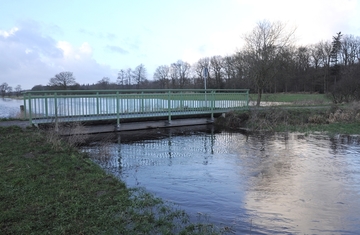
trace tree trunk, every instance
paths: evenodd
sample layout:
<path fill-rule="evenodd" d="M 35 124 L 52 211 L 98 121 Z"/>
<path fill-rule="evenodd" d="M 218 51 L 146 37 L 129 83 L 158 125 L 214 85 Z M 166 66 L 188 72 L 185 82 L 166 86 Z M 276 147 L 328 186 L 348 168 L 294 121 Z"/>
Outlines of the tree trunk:
<path fill-rule="evenodd" d="M 260 105 L 262 94 L 262 89 L 260 88 L 258 88 L 258 94 L 256 106 L 259 107 Z"/>

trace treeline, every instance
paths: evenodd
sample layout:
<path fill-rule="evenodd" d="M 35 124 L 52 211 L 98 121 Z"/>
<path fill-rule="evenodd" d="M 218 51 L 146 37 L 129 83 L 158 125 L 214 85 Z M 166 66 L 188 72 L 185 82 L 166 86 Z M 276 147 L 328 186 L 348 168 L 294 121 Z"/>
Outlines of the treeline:
<path fill-rule="evenodd" d="M 4 82 L 5 83 L 0 84 L 0 95 L 1 97 L 10 96 L 20 96 L 22 90 L 21 85 L 17 85 L 14 90 L 13 87 L 9 86 L 8 83 Z"/>
<path fill-rule="evenodd" d="M 284 25 L 278 22 L 274 23 L 263 21 L 258 24 L 251 33 L 245 36 L 245 46 L 232 55 L 224 56 L 215 56 L 202 58 L 192 65 L 182 60 L 166 65 L 159 66 L 155 71 L 151 80 L 148 79 L 145 66 L 141 64 L 134 69 L 121 69 L 115 82 L 111 82 L 109 78 L 105 77 L 93 84 L 78 84 L 73 81 L 64 88 L 69 89 L 169 89 L 201 89 L 205 87 L 205 82 L 208 89 L 230 89 L 247 88 L 259 95 L 258 101 L 260 102 L 262 93 L 291 92 L 313 92 L 330 94 L 335 102 L 347 102 L 353 100 L 360 100 L 360 38 L 352 35 L 343 35 L 339 33 L 334 36 L 332 40 L 322 41 L 315 44 L 304 46 L 295 46 L 292 40 L 293 31 L 286 31 Z M 32 90 L 47 89 L 64 89 L 63 84 L 50 83 L 46 86 L 35 86 Z M 206 67 L 209 74 L 203 74 Z"/>

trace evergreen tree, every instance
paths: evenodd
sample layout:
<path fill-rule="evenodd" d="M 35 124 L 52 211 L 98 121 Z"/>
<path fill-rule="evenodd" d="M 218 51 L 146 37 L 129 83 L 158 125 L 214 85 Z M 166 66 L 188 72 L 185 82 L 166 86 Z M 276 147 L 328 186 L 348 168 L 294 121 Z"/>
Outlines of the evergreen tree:
<path fill-rule="evenodd" d="M 340 52 L 341 46 L 341 39 L 342 35 L 340 31 L 336 36 L 333 36 L 332 47 L 332 49 L 330 55 L 330 61 L 331 65 L 330 69 L 330 73 L 334 78 L 334 86 L 336 86 L 336 83 L 339 78 L 340 72 L 340 66 L 338 63 L 338 57 Z"/>

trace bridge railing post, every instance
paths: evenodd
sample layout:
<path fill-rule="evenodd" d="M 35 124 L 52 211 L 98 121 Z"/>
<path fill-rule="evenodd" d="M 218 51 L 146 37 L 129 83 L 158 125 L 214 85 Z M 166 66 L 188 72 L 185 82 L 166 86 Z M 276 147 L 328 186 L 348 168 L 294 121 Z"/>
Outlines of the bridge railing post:
<path fill-rule="evenodd" d="M 214 119 L 214 115 L 215 101 L 215 92 L 213 89 L 211 92 L 211 108 L 210 106 L 211 112 L 211 121 L 215 120 Z"/>
<path fill-rule="evenodd" d="M 48 100 L 47 93 L 44 94 L 45 104 L 45 114 L 47 118 L 48 116 Z"/>
<path fill-rule="evenodd" d="M 145 107 L 144 102 L 144 92 L 141 92 L 141 112 L 144 113 L 145 112 L 145 108 L 144 105 Z"/>
<path fill-rule="evenodd" d="M 171 122 L 171 92 L 169 89 L 168 94 L 168 124 L 172 123 Z"/>
<path fill-rule="evenodd" d="M 24 97 L 24 105 L 23 103 L 24 107 L 24 119 L 27 119 L 27 110 L 26 99 L 27 101 L 26 95 L 27 95 L 25 92 Z"/>
<path fill-rule="evenodd" d="M 116 105 L 117 121 L 117 127 L 116 125 L 117 130 L 120 130 L 120 107 L 119 102 L 120 96 L 119 98 L 119 93 L 117 90 L 116 95 Z"/>
<path fill-rule="evenodd" d="M 100 113 L 100 109 L 99 98 L 99 92 L 96 92 L 96 105 L 97 115 L 101 114 Z"/>
<path fill-rule="evenodd" d="M 250 103 L 249 96 L 249 90 L 247 90 L 246 93 L 246 109 L 250 108 L 249 107 L 249 101 Z"/>
<path fill-rule="evenodd" d="M 182 91 L 180 91 L 180 110 L 184 110 L 184 95 Z"/>
<path fill-rule="evenodd" d="M 57 94 L 55 91 L 54 96 L 54 108 L 55 120 L 56 126 L 58 122 L 58 107 L 57 98 Z"/>
<path fill-rule="evenodd" d="M 29 120 L 31 126 L 32 124 L 32 104 L 30 103 L 32 103 L 31 99 L 31 95 L 30 92 L 28 97 L 29 111 Z"/>

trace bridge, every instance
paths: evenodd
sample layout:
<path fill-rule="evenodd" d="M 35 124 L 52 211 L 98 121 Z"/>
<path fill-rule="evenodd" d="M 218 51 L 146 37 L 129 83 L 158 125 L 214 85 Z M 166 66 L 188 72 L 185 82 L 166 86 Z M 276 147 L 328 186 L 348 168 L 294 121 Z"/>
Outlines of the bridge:
<path fill-rule="evenodd" d="M 114 123 L 116 126 L 116 130 L 122 130 L 123 123 L 138 122 L 161 121 L 165 126 L 180 125 L 186 125 L 185 119 L 193 119 L 205 118 L 207 122 L 213 121 L 215 116 L 234 110 L 243 110 L 248 108 L 249 98 L 249 90 L 245 89 L 164 89 L 145 89 L 141 90 L 60 90 L 38 91 L 29 91 L 24 93 L 24 118 L 30 121 L 30 125 L 68 123 L 80 122 L 83 123 L 97 123 L 101 122 Z"/>

